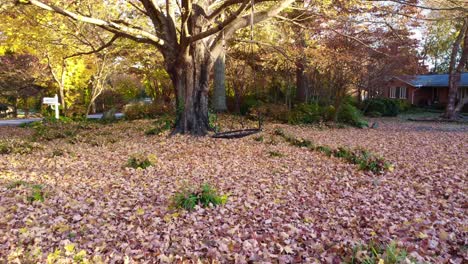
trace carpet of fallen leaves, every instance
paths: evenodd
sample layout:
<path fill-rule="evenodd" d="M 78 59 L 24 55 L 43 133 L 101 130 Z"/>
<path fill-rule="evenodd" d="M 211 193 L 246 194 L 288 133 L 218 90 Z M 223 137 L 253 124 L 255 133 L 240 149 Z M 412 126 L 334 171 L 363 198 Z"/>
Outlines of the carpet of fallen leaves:
<path fill-rule="evenodd" d="M 44 147 L 28 155 L 13 154 L 0 156 L 0 263 L 28 257 L 35 257 L 43 261 L 54 251 L 73 244 L 77 252 L 83 250 L 88 258 L 97 256 L 104 262 L 144 263 L 217 260 L 222 263 L 270 262 L 277 263 L 339 263 L 358 244 L 372 240 L 384 243 L 395 241 L 416 260 L 432 263 L 462 263 L 468 261 L 467 177 L 468 173 L 468 129 L 466 125 L 403 122 L 395 119 L 381 119 L 377 129 L 336 129 L 269 124 L 261 134 L 233 140 L 176 136 L 144 136 L 151 121 L 122 122 L 98 126 L 79 134 L 80 140 L 59 139 L 40 143 Z M 279 127 L 290 134 L 311 140 L 315 143 L 332 146 L 364 147 L 396 165 L 394 171 L 378 175 L 363 171 L 339 159 L 289 145 L 272 132 Z M 186 185 L 199 185 L 206 182 L 230 197 L 225 205 L 214 208 L 201 208 L 188 212 L 168 208 L 172 195 Z M 18 180 L 44 185 L 45 201 L 32 203 L 27 200 L 28 187 L 7 188 L 8 184 Z M 153 154 L 158 158 L 155 165 L 144 170 L 123 167 L 129 158 L 134 153 Z M 0 138 L 25 138 L 33 132 L 26 128 L 0 128 Z M 263 135 L 263 143 L 253 139 Z M 274 151 L 283 155 L 274 157 L 270 153 Z"/>

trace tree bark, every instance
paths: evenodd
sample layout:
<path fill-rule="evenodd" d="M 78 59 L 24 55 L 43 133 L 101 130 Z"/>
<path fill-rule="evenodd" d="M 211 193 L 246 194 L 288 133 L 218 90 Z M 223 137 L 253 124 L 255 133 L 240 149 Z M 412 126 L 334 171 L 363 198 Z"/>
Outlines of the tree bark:
<path fill-rule="evenodd" d="M 225 70 L 225 52 L 223 51 L 218 57 L 215 62 L 214 67 L 214 84 L 213 103 L 213 107 L 216 112 L 225 112 L 227 109 L 226 101 Z"/>
<path fill-rule="evenodd" d="M 191 45 L 189 55 L 183 56 L 173 68 L 168 70 L 174 85 L 176 97 L 176 106 L 177 116 L 175 128 L 173 133 L 191 134 L 197 136 L 201 136 L 206 135 L 209 130 L 208 107 L 209 73 L 211 69 L 212 65 L 209 52 L 205 47 L 202 42 L 196 42 Z"/>
<path fill-rule="evenodd" d="M 461 79 L 461 73 L 465 67 L 468 56 L 468 19 L 465 19 L 463 26 L 453 46 L 452 51 L 449 68 L 449 87 L 448 102 L 444 116 L 446 118 L 451 119 L 455 119 L 457 116 L 457 112 L 456 101 L 459 88 L 459 84 Z M 458 57 L 459 49 L 462 40 L 463 38 L 463 46 L 462 51 L 459 62 L 457 66 L 455 66 L 457 57 Z"/>

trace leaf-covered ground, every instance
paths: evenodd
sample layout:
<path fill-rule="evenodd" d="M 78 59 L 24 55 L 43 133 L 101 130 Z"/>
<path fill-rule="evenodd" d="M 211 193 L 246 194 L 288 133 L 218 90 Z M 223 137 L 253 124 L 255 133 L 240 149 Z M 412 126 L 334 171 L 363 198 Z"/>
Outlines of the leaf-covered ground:
<path fill-rule="evenodd" d="M 76 261 L 137 263 L 207 261 L 246 263 L 339 263 L 349 256 L 356 245 L 375 241 L 385 243 L 394 241 L 416 261 L 434 263 L 462 263 L 468 261 L 467 177 L 468 173 L 468 128 L 464 125 L 402 122 L 395 119 L 380 120 L 378 129 L 325 129 L 279 125 L 267 125 L 261 142 L 257 135 L 235 140 L 185 137 L 145 136 L 144 132 L 152 121 L 139 121 L 93 126 L 74 137 L 38 142 L 42 147 L 29 154 L 0 155 L 0 263 L 30 260 L 42 262 L 65 256 Z M 324 145 L 362 147 L 382 156 L 394 164 L 394 171 L 378 175 L 359 170 L 357 166 L 324 154 L 289 145 L 272 133 L 278 126 L 290 134 Z M 185 186 L 195 186 L 208 182 L 223 194 L 229 194 L 227 204 L 213 208 L 198 208 L 191 212 L 169 209 L 171 196 Z M 136 153 L 157 156 L 157 164 L 143 170 L 124 167 L 129 157 Z M 29 128 L 0 128 L 0 138 L 25 139 L 33 133 Z M 30 202 L 33 184 L 41 185 L 44 201 Z"/>

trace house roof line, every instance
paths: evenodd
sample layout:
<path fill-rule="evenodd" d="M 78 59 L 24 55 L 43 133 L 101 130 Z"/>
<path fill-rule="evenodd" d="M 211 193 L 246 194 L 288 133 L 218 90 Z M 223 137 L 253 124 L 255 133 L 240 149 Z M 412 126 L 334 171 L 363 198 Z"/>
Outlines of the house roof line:
<path fill-rule="evenodd" d="M 414 87 L 418 88 L 420 87 L 415 86 L 409 82 L 404 80 L 404 79 L 394 76 L 393 78 L 392 76 L 392 79 L 396 79 L 401 81 L 409 85 Z"/>
<path fill-rule="evenodd" d="M 419 75 L 395 76 L 391 79 L 396 79 L 416 88 L 429 87 L 449 87 L 449 74 L 427 74 L 425 75 Z M 461 87 L 468 87 L 468 72 L 464 72 L 466 73 L 461 73 L 461 77 L 459 85 Z"/>

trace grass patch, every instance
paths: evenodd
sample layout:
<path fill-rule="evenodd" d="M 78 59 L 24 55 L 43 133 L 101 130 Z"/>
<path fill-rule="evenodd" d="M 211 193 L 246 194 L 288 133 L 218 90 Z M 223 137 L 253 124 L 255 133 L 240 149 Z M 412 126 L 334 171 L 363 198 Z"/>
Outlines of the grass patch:
<path fill-rule="evenodd" d="M 223 195 L 218 194 L 217 190 L 208 184 L 204 183 L 199 190 L 194 190 L 189 188 L 185 188 L 181 191 L 176 193 L 172 198 L 171 207 L 179 209 L 192 210 L 194 209 L 196 205 L 203 207 L 223 205 L 227 202 L 228 196 L 227 194 Z"/>
<path fill-rule="evenodd" d="M 409 258 L 406 250 L 402 249 L 397 246 L 395 242 L 391 242 L 390 244 L 382 245 L 377 244 L 371 241 L 368 245 L 359 245 L 353 248 L 352 255 L 346 258 L 344 263 L 351 264 L 378 264 L 382 263 L 389 264 L 412 263 L 416 263 L 413 259 Z"/>

